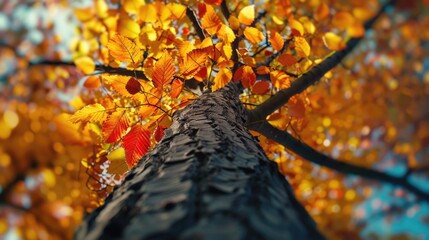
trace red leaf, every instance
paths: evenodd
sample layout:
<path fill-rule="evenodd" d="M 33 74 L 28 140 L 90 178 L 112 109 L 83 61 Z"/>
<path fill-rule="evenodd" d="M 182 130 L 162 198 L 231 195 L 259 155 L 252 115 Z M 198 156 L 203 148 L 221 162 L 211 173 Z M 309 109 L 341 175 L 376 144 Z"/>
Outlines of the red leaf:
<path fill-rule="evenodd" d="M 150 131 L 142 125 L 135 125 L 131 130 L 122 140 L 125 151 L 126 161 L 129 167 L 134 166 L 144 154 L 146 154 L 149 148 L 150 144 Z"/>
<path fill-rule="evenodd" d="M 157 127 L 154 133 L 154 137 L 157 142 L 159 142 L 162 138 L 164 135 L 164 130 L 161 126 L 157 126 Z"/>
<path fill-rule="evenodd" d="M 177 79 L 175 79 L 172 84 L 170 94 L 171 98 L 177 98 L 181 92 L 183 88 L 184 84 L 181 80 Z"/>
<path fill-rule="evenodd" d="M 304 103 L 301 99 L 296 97 L 292 97 L 287 104 L 288 110 L 288 115 L 294 117 L 299 118 L 303 118 L 305 115 L 305 107 Z"/>
<path fill-rule="evenodd" d="M 105 140 L 106 143 L 113 143 L 119 140 L 126 131 L 129 126 L 129 118 L 126 112 L 127 111 L 122 111 L 118 112 L 115 112 L 111 115 L 108 118 L 103 124 L 102 127 L 103 136 Z"/>
<path fill-rule="evenodd" d="M 257 81 L 252 87 L 252 92 L 255 94 L 260 95 L 264 94 L 268 91 L 270 86 L 269 82 L 265 81 Z"/>
<path fill-rule="evenodd" d="M 140 90 L 140 83 L 135 78 L 131 77 L 127 83 L 125 87 L 128 92 L 133 95 L 139 92 Z"/>

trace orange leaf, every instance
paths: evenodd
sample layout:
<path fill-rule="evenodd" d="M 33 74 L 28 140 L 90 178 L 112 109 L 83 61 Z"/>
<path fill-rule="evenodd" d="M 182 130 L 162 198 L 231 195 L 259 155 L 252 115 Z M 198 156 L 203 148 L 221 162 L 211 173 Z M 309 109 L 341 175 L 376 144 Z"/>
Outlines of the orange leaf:
<path fill-rule="evenodd" d="M 254 5 L 250 5 L 245 7 L 240 10 L 238 18 L 239 22 L 245 25 L 250 25 L 253 23 L 255 16 L 255 7 Z"/>
<path fill-rule="evenodd" d="M 181 80 L 177 79 L 175 79 L 172 84 L 170 93 L 170 97 L 173 98 L 177 98 L 180 94 L 183 88 L 184 84 Z"/>
<path fill-rule="evenodd" d="M 260 32 L 257 28 L 251 27 L 246 27 L 243 33 L 247 40 L 253 44 L 257 44 L 261 42 L 264 38 L 264 36 L 261 31 Z"/>
<path fill-rule="evenodd" d="M 122 15 L 119 19 L 118 28 L 118 32 L 122 35 L 126 37 L 128 37 L 132 39 L 137 38 L 139 35 L 141 30 L 139 24 L 130 18 L 129 18 L 127 14 L 126 17 Z"/>
<path fill-rule="evenodd" d="M 157 109 L 157 107 L 152 105 L 144 105 L 140 107 L 138 113 L 141 118 L 145 118 L 153 114 Z"/>
<path fill-rule="evenodd" d="M 185 61 L 179 64 L 180 71 L 184 77 L 188 79 L 190 78 L 197 73 L 203 67 L 205 67 L 205 64 L 207 60 L 208 54 L 206 50 L 202 49 L 195 49 L 190 52 L 186 55 Z"/>
<path fill-rule="evenodd" d="M 125 151 L 126 161 L 129 167 L 133 167 L 139 160 L 143 155 L 147 153 L 150 145 L 150 134 L 149 130 L 144 127 L 140 125 L 135 125 L 128 134 L 126 134 L 122 141 Z"/>
<path fill-rule="evenodd" d="M 352 25 L 355 21 L 355 20 L 352 14 L 348 12 L 344 11 L 340 11 L 335 14 L 332 20 L 332 24 L 336 27 L 341 30 L 343 30 Z"/>
<path fill-rule="evenodd" d="M 274 50 L 279 51 L 283 48 L 284 44 L 284 41 L 280 34 L 277 32 L 271 31 L 270 36 L 269 42 L 270 42 Z"/>
<path fill-rule="evenodd" d="M 214 35 L 218 30 L 221 26 L 222 23 L 220 19 L 211 5 L 206 5 L 206 12 L 203 17 L 201 23 L 202 26 L 209 34 Z"/>
<path fill-rule="evenodd" d="M 257 81 L 252 87 L 252 92 L 255 94 L 260 95 L 264 94 L 268 91 L 270 86 L 269 82 L 265 81 Z"/>
<path fill-rule="evenodd" d="M 107 47 L 110 51 L 110 53 L 114 59 L 123 62 L 127 62 L 136 63 L 140 61 L 141 54 L 135 43 L 131 40 L 119 34 L 115 34 L 109 41 L 107 45 Z"/>
<path fill-rule="evenodd" d="M 304 57 L 308 57 L 310 54 L 311 49 L 309 44 L 308 43 L 305 38 L 301 37 L 296 37 L 294 38 L 295 42 L 295 49 L 297 52 L 299 56 Z"/>
<path fill-rule="evenodd" d="M 135 78 L 131 77 L 128 81 L 125 87 L 128 92 L 133 95 L 139 92 L 140 90 L 140 84 Z"/>
<path fill-rule="evenodd" d="M 285 54 L 280 55 L 278 59 L 279 62 L 284 66 L 290 66 L 294 65 L 297 61 L 297 59 L 292 55 L 287 53 L 283 53 Z"/>
<path fill-rule="evenodd" d="M 87 78 L 84 83 L 84 87 L 88 88 L 89 89 L 95 89 L 99 87 L 100 87 L 101 83 L 100 78 L 99 76 L 91 76 Z"/>
<path fill-rule="evenodd" d="M 325 3 L 321 3 L 317 8 L 314 14 L 315 19 L 319 21 L 320 21 L 326 18 L 329 14 L 329 8 Z"/>
<path fill-rule="evenodd" d="M 128 114 L 124 111 L 118 111 L 120 112 L 115 112 L 111 114 L 103 124 L 102 127 L 103 136 L 105 140 L 106 143 L 113 143 L 119 140 L 126 131 L 130 124 Z"/>
<path fill-rule="evenodd" d="M 162 89 L 164 85 L 169 84 L 173 78 L 175 70 L 174 65 L 173 59 L 168 53 L 164 53 L 162 57 L 156 63 L 153 69 L 153 73 L 152 78 L 155 87 L 160 88 Z"/>
<path fill-rule="evenodd" d="M 253 71 L 253 69 L 249 66 L 244 66 L 242 67 L 243 71 L 241 81 L 242 83 L 245 88 L 248 88 L 254 84 L 256 80 L 256 75 Z"/>

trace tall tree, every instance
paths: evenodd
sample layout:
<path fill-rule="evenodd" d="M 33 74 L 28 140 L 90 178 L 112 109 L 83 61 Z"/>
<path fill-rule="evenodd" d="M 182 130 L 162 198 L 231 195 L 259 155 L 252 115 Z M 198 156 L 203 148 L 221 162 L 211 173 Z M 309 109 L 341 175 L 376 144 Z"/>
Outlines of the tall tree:
<path fill-rule="evenodd" d="M 405 205 L 388 207 L 377 198 L 373 205 L 383 209 L 380 215 L 389 216 L 403 212 L 410 206 L 407 214 L 429 199 L 429 193 L 415 181 L 427 174 L 428 112 L 424 107 L 428 101 L 428 90 L 426 31 L 416 31 L 429 23 L 423 14 L 427 1 L 302 1 L 245 2 L 213 1 L 177 3 L 118 0 L 97 0 L 85 5 L 74 4 L 73 11 L 78 21 L 77 38 L 70 41 L 73 62 L 68 62 L 59 43 L 67 40 L 60 20 L 51 22 L 38 11 L 46 8 L 58 13 L 69 6 L 63 2 L 34 3 L 15 8 L 16 3 L 1 4 L 0 29 L 6 38 L 0 40 L 1 56 L 7 64 L 14 58 L 16 63 L 0 76 L 10 84 L 3 86 L 0 104 L 6 109 L 0 119 L 0 170 L 6 169 L 0 184 L 0 203 L 13 209 L 0 208 L 0 216 L 7 216 L 6 221 L 0 220 L 0 236 L 17 211 L 23 218 L 25 236 L 35 236 L 24 224 L 36 225 L 61 238 L 69 238 L 84 208 L 89 211 L 97 203 L 88 199 L 88 190 L 99 204 L 117 185 L 122 184 L 81 225 L 76 238 L 154 237 L 179 237 L 278 238 L 283 237 L 322 238 L 306 211 L 314 217 L 321 232 L 329 239 L 355 235 L 361 226 L 352 223 L 352 216 L 363 217 L 369 210 L 353 209 L 373 192 L 372 183 L 387 183 L 395 187 L 390 193 Z M 19 15 L 31 8 L 38 9 L 27 15 L 30 21 L 20 26 Z M 82 93 L 70 101 L 70 96 L 77 88 Z M 80 74 L 77 69 L 88 75 L 79 82 Z M 16 23 L 5 28 L 4 20 Z M 293 188 L 300 204 L 294 199 Z"/>

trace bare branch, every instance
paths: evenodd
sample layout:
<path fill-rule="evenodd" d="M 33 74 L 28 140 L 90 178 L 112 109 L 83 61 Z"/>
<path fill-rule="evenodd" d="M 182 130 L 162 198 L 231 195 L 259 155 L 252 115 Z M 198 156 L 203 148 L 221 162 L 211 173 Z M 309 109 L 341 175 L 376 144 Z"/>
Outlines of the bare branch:
<path fill-rule="evenodd" d="M 429 193 L 423 191 L 412 184 L 406 179 L 394 176 L 375 170 L 351 164 L 335 159 L 317 151 L 308 145 L 298 140 L 285 131 L 282 131 L 270 125 L 266 120 L 258 124 L 250 125 L 249 129 L 255 130 L 267 137 L 281 144 L 299 156 L 311 162 L 345 174 L 351 174 L 365 178 L 379 181 L 395 185 L 415 194 L 419 198 L 426 201 L 429 201 Z"/>
<path fill-rule="evenodd" d="M 359 38 L 353 38 L 347 42 L 345 49 L 333 53 L 319 64 L 312 68 L 293 82 L 289 88 L 281 90 L 274 95 L 258 107 L 249 112 L 248 121 L 253 122 L 261 120 L 286 104 L 291 97 L 300 93 L 318 81 L 329 71 L 339 64 L 358 44 L 363 37 Z M 374 23 L 385 11 L 388 7 L 394 4 L 397 0 L 390 0 L 380 8 L 379 12 L 364 25 L 366 30 L 370 29 Z"/>

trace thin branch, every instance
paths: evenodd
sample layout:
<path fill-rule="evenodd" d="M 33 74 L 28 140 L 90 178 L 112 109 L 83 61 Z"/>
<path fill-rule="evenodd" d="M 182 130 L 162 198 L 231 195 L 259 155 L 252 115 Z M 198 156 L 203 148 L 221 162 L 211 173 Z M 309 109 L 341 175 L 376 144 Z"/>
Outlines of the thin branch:
<path fill-rule="evenodd" d="M 266 121 L 249 126 L 249 129 L 255 130 L 267 137 L 281 144 L 299 156 L 311 162 L 345 174 L 351 174 L 365 178 L 392 184 L 398 186 L 415 194 L 419 198 L 426 201 L 429 201 L 429 193 L 425 192 L 413 185 L 406 179 L 394 176 L 375 170 L 351 164 L 341 161 L 335 159 L 319 152 L 308 145 L 291 136 L 288 132 L 279 130 L 271 125 Z"/>
<path fill-rule="evenodd" d="M 249 112 L 248 118 L 250 122 L 252 122 L 260 119 L 264 119 L 278 109 L 285 105 L 292 96 L 300 93 L 318 81 L 329 71 L 339 64 L 358 44 L 363 37 L 358 38 L 353 38 L 347 42 L 345 49 L 333 53 L 319 64 L 312 68 L 293 82 L 289 88 L 281 90 L 274 95 L 274 96 L 263 103 L 258 107 Z M 380 8 L 379 12 L 364 25 L 366 30 L 370 29 L 374 23 L 385 11 L 388 7 L 394 4 L 397 0 L 390 0 Z"/>
<path fill-rule="evenodd" d="M 186 12 L 186 14 L 192 23 L 200 39 L 203 40 L 206 38 L 204 31 L 199 22 L 194 11 L 189 7 L 187 7 Z"/>

